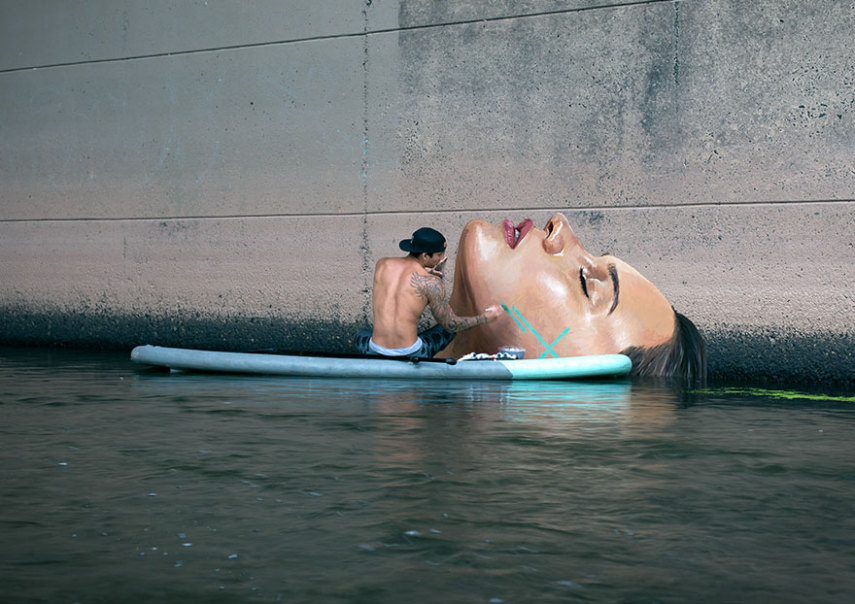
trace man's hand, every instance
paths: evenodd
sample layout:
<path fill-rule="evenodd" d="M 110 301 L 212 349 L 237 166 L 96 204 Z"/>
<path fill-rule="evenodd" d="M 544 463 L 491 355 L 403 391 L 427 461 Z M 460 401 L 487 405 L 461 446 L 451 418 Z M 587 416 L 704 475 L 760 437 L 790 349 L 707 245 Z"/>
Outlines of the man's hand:
<path fill-rule="evenodd" d="M 496 305 L 491 306 L 486 308 L 484 314 L 486 317 L 486 322 L 490 323 L 498 319 L 501 313 L 500 307 Z"/>
<path fill-rule="evenodd" d="M 442 279 L 444 275 L 443 270 L 448 258 L 446 255 L 435 267 L 428 269 L 429 273 Z"/>

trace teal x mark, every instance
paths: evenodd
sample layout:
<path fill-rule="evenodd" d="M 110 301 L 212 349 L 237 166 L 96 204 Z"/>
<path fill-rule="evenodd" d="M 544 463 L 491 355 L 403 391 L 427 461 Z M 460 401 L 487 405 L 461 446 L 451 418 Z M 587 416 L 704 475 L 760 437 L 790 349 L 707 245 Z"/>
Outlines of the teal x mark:
<path fill-rule="evenodd" d="M 523 332 L 531 331 L 536 338 L 544 345 L 545 349 L 543 353 L 539 358 L 542 359 L 549 353 L 557 358 L 558 355 L 553 348 L 556 343 L 570 331 L 569 327 L 560 333 L 551 344 L 548 344 L 539 333 L 535 330 L 518 310 L 513 305 L 510 309 L 503 301 L 501 305 L 506 312 L 508 312 Z"/>

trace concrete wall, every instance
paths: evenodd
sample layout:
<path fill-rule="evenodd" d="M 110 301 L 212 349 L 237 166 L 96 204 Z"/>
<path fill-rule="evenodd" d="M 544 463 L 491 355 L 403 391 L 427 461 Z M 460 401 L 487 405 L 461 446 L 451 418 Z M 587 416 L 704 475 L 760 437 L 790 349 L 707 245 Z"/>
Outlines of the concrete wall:
<path fill-rule="evenodd" d="M 855 375 L 855 302 L 853 298 L 855 207 L 855 2 L 835 0 L 694 0 L 632 3 L 584 0 L 473 1 L 411 0 L 172 1 L 165 0 L 0 0 L 0 341 L 117 346 L 152 343 L 249 349 L 347 350 L 352 330 L 369 322 L 371 271 L 377 258 L 398 253 L 396 242 L 426 223 L 447 233 L 452 243 L 468 219 L 532 218 L 538 224 L 562 210 L 591 250 L 610 251 L 638 267 L 706 334 L 714 374 L 722 376 L 852 380 Z"/>

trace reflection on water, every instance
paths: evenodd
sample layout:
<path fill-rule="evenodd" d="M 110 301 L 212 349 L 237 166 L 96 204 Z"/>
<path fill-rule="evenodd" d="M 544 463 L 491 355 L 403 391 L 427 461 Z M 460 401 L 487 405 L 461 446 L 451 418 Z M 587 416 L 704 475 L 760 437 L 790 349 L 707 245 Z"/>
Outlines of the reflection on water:
<path fill-rule="evenodd" d="M 133 367 L 124 355 L 0 349 L 0 475 L 3 481 L 0 521 L 0 601 L 181 601 L 398 602 L 411 600 L 467 602 L 618 601 L 849 601 L 855 593 L 855 480 L 852 429 L 855 407 L 847 400 L 782 398 L 717 388 L 687 396 L 650 382 L 428 383 L 294 379 L 158 373 Z"/>

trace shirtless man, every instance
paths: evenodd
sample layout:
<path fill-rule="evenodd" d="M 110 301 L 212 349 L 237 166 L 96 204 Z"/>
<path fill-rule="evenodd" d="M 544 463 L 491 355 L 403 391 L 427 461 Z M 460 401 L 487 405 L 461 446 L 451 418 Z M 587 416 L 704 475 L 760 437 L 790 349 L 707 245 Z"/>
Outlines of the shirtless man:
<path fill-rule="evenodd" d="M 399 248 L 410 253 L 404 258 L 381 258 L 375 268 L 372 297 L 374 321 L 374 330 L 361 330 L 357 335 L 356 346 L 360 353 L 388 356 L 415 356 L 429 359 L 449 344 L 457 332 L 495 321 L 500 315 L 499 306 L 489 306 L 481 315 L 462 317 L 456 315 L 447 302 L 445 288 L 442 278 L 442 269 L 447 259 L 445 255 L 446 240 L 438 231 L 425 227 L 414 232 L 411 239 L 400 241 Z M 439 324 L 418 334 L 418 323 L 421 315 L 428 305 Z"/>

